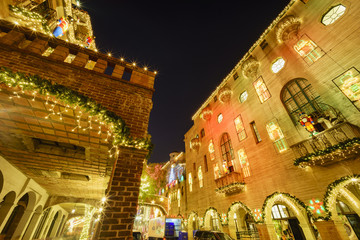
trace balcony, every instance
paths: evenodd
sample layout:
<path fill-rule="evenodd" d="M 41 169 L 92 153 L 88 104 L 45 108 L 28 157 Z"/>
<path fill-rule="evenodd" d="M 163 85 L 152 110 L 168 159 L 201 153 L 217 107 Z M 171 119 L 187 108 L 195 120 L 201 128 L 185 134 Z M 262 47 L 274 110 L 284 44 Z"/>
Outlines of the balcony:
<path fill-rule="evenodd" d="M 345 160 L 351 159 L 359 155 L 360 151 L 360 128 L 347 122 L 343 122 L 312 137 L 291 146 L 290 147 L 293 151 L 296 157 L 294 164 L 296 166 L 304 167 L 309 166 L 324 166 Z"/>
<path fill-rule="evenodd" d="M 217 179 L 215 179 L 216 187 L 218 187 L 214 190 L 218 193 L 225 193 L 225 195 L 227 195 L 239 192 L 243 190 L 245 186 L 244 179 L 241 173 L 237 172 L 230 172 L 230 173 L 223 176 Z"/>

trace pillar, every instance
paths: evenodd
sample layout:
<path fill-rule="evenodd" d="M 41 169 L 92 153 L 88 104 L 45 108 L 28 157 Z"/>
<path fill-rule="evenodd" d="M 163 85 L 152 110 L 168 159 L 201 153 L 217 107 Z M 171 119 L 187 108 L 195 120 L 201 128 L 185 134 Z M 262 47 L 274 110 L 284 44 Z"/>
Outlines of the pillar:
<path fill-rule="evenodd" d="M 341 221 L 336 221 L 330 220 L 328 221 L 319 221 L 315 222 L 315 226 L 316 226 L 322 239 L 341 240 L 349 240 L 349 238 Z"/>
<path fill-rule="evenodd" d="M 144 160 L 147 154 L 147 151 L 132 148 L 120 147 L 119 155 L 115 164 L 112 178 L 109 184 L 108 198 L 107 203 L 108 207 L 105 208 L 99 239 L 100 240 L 132 239 L 132 228 L 137 209 L 138 198 L 142 169 Z"/>
<path fill-rule="evenodd" d="M 23 237 L 22 240 L 27 240 L 32 239 L 34 232 L 35 234 L 36 227 L 38 224 L 41 216 L 41 212 L 35 212 L 27 228 L 27 231 L 25 232 Z"/>
<path fill-rule="evenodd" d="M 2 231 L 10 216 L 12 212 L 16 206 L 17 205 L 12 202 L 7 202 L 3 203 L 0 209 L 0 232 Z"/>
<path fill-rule="evenodd" d="M 16 228 L 11 239 L 21 239 L 24 233 L 33 213 L 33 211 L 31 210 L 27 210 L 27 208 L 24 212 L 23 217 L 22 215 L 21 219 Z"/>

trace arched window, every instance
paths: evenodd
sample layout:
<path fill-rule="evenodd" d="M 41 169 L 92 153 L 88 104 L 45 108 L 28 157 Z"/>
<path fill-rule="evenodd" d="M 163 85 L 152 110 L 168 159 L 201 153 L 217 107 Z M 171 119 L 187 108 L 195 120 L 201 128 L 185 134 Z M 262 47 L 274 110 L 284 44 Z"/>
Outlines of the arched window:
<path fill-rule="evenodd" d="M 285 107 L 292 119 L 294 123 L 297 123 L 299 119 L 299 114 L 303 112 L 309 115 L 318 112 L 320 109 L 319 102 L 320 104 L 320 97 L 315 91 L 309 82 L 305 79 L 296 79 L 291 81 L 285 85 L 282 91 L 281 99 Z"/>
<path fill-rule="evenodd" d="M 228 171 L 233 172 L 234 170 L 233 163 L 234 155 L 231 143 L 231 140 L 228 134 L 229 133 L 224 133 L 222 136 L 220 144 L 221 148 L 222 155 L 222 159 L 227 166 L 228 170 Z"/>
<path fill-rule="evenodd" d="M 203 176 L 201 168 L 201 166 L 199 166 L 198 171 L 199 185 L 201 189 L 203 186 Z"/>

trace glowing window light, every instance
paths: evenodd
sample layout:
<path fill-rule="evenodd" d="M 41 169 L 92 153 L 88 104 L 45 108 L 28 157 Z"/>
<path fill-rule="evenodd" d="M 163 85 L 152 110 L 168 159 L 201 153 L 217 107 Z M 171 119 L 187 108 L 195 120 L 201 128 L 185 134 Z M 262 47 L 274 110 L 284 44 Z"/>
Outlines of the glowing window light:
<path fill-rule="evenodd" d="M 189 191 L 192 192 L 192 183 L 193 185 L 192 175 L 190 172 L 188 176 L 190 177 L 188 177 L 189 187 Z"/>
<path fill-rule="evenodd" d="M 269 90 L 268 90 L 262 77 L 258 78 L 253 84 L 255 88 L 257 94 L 261 103 L 263 103 L 271 97 Z"/>
<path fill-rule="evenodd" d="M 213 140 L 211 138 L 208 148 L 210 155 L 210 159 L 213 160 L 215 159 L 215 152 Z"/>
<path fill-rule="evenodd" d="M 287 150 L 287 145 L 282 132 L 277 122 L 276 121 L 272 121 L 272 122 L 267 123 L 266 127 L 268 134 L 270 138 L 274 143 L 275 146 L 278 151 L 278 152 L 282 152 L 286 150 Z"/>
<path fill-rule="evenodd" d="M 239 98 L 241 103 L 245 102 L 247 100 L 248 96 L 248 93 L 249 92 L 245 91 L 241 93 L 240 98 Z"/>
<path fill-rule="evenodd" d="M 217 163 L 213 165 L 214 169 L 214 178 L 217 179 L 221 176 L 221 174 L 218 163 Z"/>
<path fill-rule="evenodd" d="M 273 73 L 278 73 L 282 68 L 283 70 L 283 68 L 285 64 L 285 60 L 282 58 L 280 57 L 276 59 L 273 63 L 271 67 L 271 69 Z"/>
<path fill-rule="evenodd" d="M 234 122 L 235 126 L 239 141 L 240 141 L 244 140 L 247 136 L 245 130 L 241 117 L 241 115 L 237 116 L 234 120 Z"/>
<path fill-rule="evenodd" d="M 333 81 L 337 86 L 350 101 L 359 109 L 360 109 L 360 74 L 358 70 L 354 68 L 351 68 L 344 73 L 340 76 L 333 80 Z"/>
<path fill-rule="evenodd" d="M 324 15 L 321 20 L 322 23 L 327 26 L 333 23 L 339 19 L 345 12 L 346 11 L 346 7 L 344 5 L 340 4 L 333 7 L 327 12 Z"/>
<path fill-rule="evenodd" d="M 218 123 L 221 123 L 223 119 L 223 115 L 220 113 L 217 118 Z"/>
<path fill-rule="evenodd" d="M 239 160 L 240 166 L 242 170 L 243 175 L 244 177 L 248 177 L 252 174 L 250 174 L 249 162 L 246 154 L 244 149 L 239 149 L 237 153 L 238 153 Z"/>
<path fill-rule="evenodd" d="M 311 64 L 318 60 L 324 53 L 322 51 L 314 42 L 308 39 L 302 39 L 297 42 L 298 43 L 294 46 L 294 50 L 309 64 Z"/>
<path fill-rule="evenodd" d="M 203 176 L 201 166 L 199 166 L 198 171 L 199 185 L 200 189 L 201 188 L 203 187 Z"/>

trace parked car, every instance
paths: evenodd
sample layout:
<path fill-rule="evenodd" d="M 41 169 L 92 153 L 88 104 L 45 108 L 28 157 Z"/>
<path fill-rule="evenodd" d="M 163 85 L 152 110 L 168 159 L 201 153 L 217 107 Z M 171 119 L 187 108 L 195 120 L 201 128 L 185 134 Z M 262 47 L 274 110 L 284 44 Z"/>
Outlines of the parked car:
<path fill-rule="evenodd" d="M 218 231 L 213 231 L 201 230 L 197 230 L 194 236 L 194 240 L 233 240 L 228 234 Z"/>

